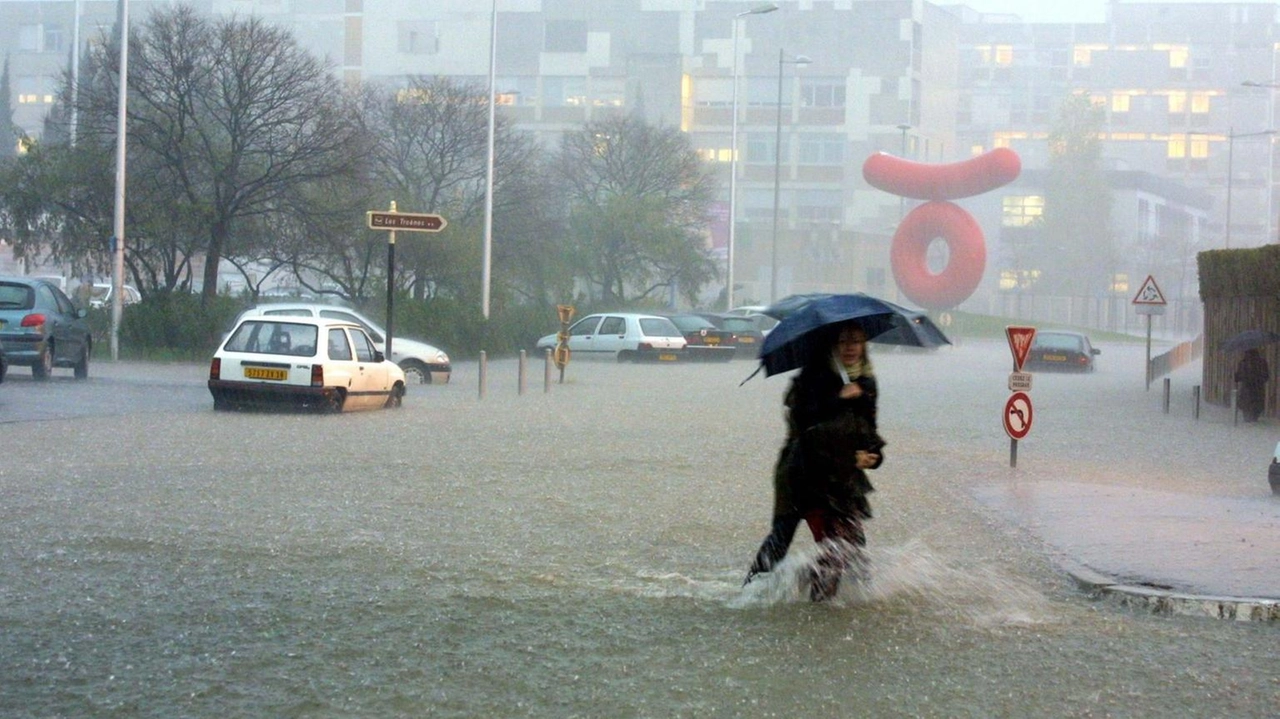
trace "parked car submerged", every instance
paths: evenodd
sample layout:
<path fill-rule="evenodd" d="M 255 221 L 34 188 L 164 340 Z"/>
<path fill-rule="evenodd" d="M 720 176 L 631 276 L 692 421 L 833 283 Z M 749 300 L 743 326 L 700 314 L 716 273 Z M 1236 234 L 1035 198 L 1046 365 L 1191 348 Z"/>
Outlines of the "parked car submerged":
<path fill-rule="evenodd" d="M 1093 347 L 1088 337 L 1081 333 L 1061 331 L 1037 331 L 1024 364 L 1024 369 L 1037 370 L 1083 372 L 1093 372 L 1095 368 L 1094 357 L 1101 354 L 1101 350 Z"/>
<path fill-rule="evenodd" d="M 337 412 L 400 406 L 405 392 L 405 374 L 395 363 L 387 360 L 364 329 L 357 323 L 323 318 L 250 316 L 240 321 L 211 360 L 208 383 L 216 411 L 261 406 L 282 406 Z"/>
<path fill-rule="evenodd" d="M 677 327 L 686 339 L 684 354 L 691 361 L 721 361 L 726 362 L 732 360 L 737 352 L 738 338 L 733 332 L 720 328 L 706 318 L 697 314 L 671 314 L 666 316 Z"/>
<path fill-rule="evenodd" d="M 426 342 L 395 336 L 392 340 L 392 360 L 405 372 L 407 384 L 447 384 L 451 377 L 451 360 L 446 352 Z M 385 330 L 366 316 L 355 310 L 339 306 L 319 303 L 268 303 L 255 306 L 242 312 L 236 321 L 251 315 L 320 317 L 354 322 L 364 328 L 380 349 L 385 347 Z"/>
<path fill-rule="evenodd" d="M 8 366 L 29 366 L 36 379 L 48 379 L 55 367 L 72 368 L 75 379 L 88 378 L 93 339 L 91 330 L 86 320 L 87 310 L 76 307 L 63 291 L 50 281 L 36 278 L 7 276 L 0 278 L 0 343 L 3 347 Z"/>
<path fill-rule="evenodd" d="M 620 362 L 639 362 L 643 361 L 678 362 L 687 343 L 683 334 L 668 318 L 655 315 L 635 313 L 600 313 L 586 316 L 570 326 L 568 344 L 571 354 L 581 357 L 600 357 L 615 358 Z M 539 339 L 535 345 L 539 350 L 552 349 L 556 346 L 557 334 L 550 334 Z"/>
<path fill-rule="evenodd" d="M 113 287 L 111 283 L 92 283 L 89 295 L 89 303 L 91 308 L 111 308 L 113 301 Z M 123 288 L 122 297 L 125 306 L 141 302 L 141 294 L 135 287 L 125 284 Z"/>
<path fill-rule="evenodd" d="M 755 318 L 764 315 L 749 316 L 709 312 L 699 312 L 698 315 L 706 319 L 718 328 L 733 333 L 736 339 L 736 348 L 735 359 L 756 359 L 765 335 Z"/>

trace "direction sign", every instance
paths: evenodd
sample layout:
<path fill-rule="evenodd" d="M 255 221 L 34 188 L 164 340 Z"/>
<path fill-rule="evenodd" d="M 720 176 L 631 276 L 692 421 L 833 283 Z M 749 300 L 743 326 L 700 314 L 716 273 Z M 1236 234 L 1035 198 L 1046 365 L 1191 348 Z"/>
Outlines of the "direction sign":
<path fill-rule="evenodd" d="M 447 221 L 441 215 L 376 211 L 367 211 L 367 220 L 369 229 L 399 231 L 438 232 L 447 227 Z"/>
<path fill-rule="evenodd" d="M 1024 392 L 1018 391 L 1010 395 L 1004 406 L 1003 419 L 1004 429 L 1011 439 L 1021 440 L 1028 434 L 1032 426 L 1033 410 L 1030 396 Z"/>
<path fill-rule="evenodd" d="M 1014 372 L 1020 372 L 1027 357 L 1036 332 L 1035 327 L 1019 326 L 1006 326 L 1006 334 L 1014 362 Z"/>
<path fill-rule="evenodd" d="M 1162 292 L 1151 275 L 1148 275 L 1133 299 L 1131 304 L 1138 305 L 1154 305 L 1163 306 L 1167 304 Z"/>

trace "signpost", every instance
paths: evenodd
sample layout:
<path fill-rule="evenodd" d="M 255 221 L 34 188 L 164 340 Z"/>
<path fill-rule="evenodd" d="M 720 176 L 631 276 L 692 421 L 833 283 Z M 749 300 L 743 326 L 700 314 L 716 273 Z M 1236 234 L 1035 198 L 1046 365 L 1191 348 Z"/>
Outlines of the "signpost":
<path fill-rule="evenodd" d="M 1146 316 L 1146 388 L 1149 392 L 1152 378 L 1151 353 L 1152 315 L 1164 315 L 1167 303 L 1153 276 L 1149 275 L 1140 287 L 1132 302 L 1136 312 Z"/>
<path fill-rule="evenodd" d="M 1006 402 L 1002 417 L 1003 426 L 1010 439 L 1010 467 L 1016 467 L 1017 453 L 1017 442 L 1029 433 L 1032 421 L 1032 406 L 1030 397 L 1027 393 L 1032 387 L 1032 373 L 1022 371 L 1037 330 L 1029 326 L 1006 326 L 1006 334 L 1013 359 L 1013 370 L 1009 376 L 1008 387 L 1012 393 Z"/>
<path fill-rule="evenodd" d="M 395 253 L 396 231 L 439 232 L 447 226 L 447 221 L 442 216 L 433 214 L 399 213 L 395 201 L 391 201 L 389 211 L 366 211 L 368 229 L 389 231 L 388 249 L 387 282 L 385 356 L 389 361 L 392 357 L 393 316 L 395 277 Z"/>

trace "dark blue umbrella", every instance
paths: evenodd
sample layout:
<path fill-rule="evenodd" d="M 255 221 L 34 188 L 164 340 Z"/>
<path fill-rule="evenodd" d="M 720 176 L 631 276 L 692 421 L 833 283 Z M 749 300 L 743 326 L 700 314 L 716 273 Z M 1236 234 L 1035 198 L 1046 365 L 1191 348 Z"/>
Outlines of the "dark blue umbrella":
<path fill-rule="evenodd" d="M 782 299 L 763 312 L 780 320 L 766 337 L 760 351 L 761 364 L 768 376 L 798 368 L 810 361 L 815 353 L 829 351 L 833 341 L 833 328 L 855 319 L 865 331 L 870 341 L 885 344 L 920 347 L 934 347 L 950 343 L 944 334 L 924 314 L 863 293 L 795 295 Z"/>

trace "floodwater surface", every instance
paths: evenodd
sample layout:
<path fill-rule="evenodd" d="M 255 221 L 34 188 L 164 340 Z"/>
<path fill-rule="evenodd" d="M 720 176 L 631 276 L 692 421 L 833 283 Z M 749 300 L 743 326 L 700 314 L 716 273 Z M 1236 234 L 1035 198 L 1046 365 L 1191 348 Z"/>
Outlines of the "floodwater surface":
<path fill-rule="evenodd" d="M 172 411 L 6 424 L 0 487 L 0 714 L 9 717 L 479 717 L 770 717 L 1274 716 L 1280 712 L 1273 625 L 1155 616 L 1090 599 L 1058 567 L 1055 549 L 974 500 L 974 490 L 1012 481 L 1080 481 L 1249 497 L 1254 480 L 1199 464 L 1123 425 L 1122 415 L 1160 418 L 1159 398 L 1141 385 L 1141 346 L 1104 347 L 1095 376 L 1036 376 L 1037 421 L 1012 473 L 1000 420 L 1010 359 L 1004 344 L 976 343 L 919 354 L 871 348 L 881 382 L 886 464 L 873 473 L 875 519 L 867 524 L 874 579 L 821 606 L 804 601 L 797 577 L 814 548 L 803 528 L 786 564 L 743 589 L 748 562 L 769 527 L 771 467 L 782 436 L 783 376 L 740 383 L 753 365 L 634 366 L 578 361 L 544 394 L 541 363 L 531 363 L 529 390 L 518 396 L 515 361 L 491 362 L 486 399 L 478 401 L 474 369 L 459 368 L 451 385 L 412 388 L 402 410 L 340 416 Z M 1176 426 L 1251 450 L 1267 442 L 1208 417 Z M 192 367 L 189 386 L 202 386 L 204 367 Z"/>

